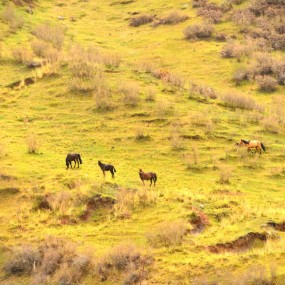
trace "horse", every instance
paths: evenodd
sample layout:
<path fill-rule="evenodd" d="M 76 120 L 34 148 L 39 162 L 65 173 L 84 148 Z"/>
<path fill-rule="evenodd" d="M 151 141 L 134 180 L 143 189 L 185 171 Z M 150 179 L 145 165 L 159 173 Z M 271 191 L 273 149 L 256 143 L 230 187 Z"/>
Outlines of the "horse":
<path fill-rule="evenodd" d="M 102 171 L 105 178 L 105 171 L 110 171 L 112 175 L 113 180 L 115 176 L 114 175 L 114 174 L 116 171 L 115 167 L 113 165 L 105 164 L 100 161 L 98 161 L 98 164 Z"/>
<path fill-rule="evenodd" d="M 82 160 L 80 154 L 76 153 L 69 153 L 66 158 L 66 165 L 68 170 L 69 166 L 70 166 L 71 169 L 72 167 L 72 161 L 76 162 L 75 163 L 74 167 L 75 167 L 77 162 L 78 166 L 79 169 L 79 163 L 82 164 Z"/>
<path fill-rule="evenodd" d="M 249 151 L 253 149 L 255 149 L 255 153 L 256 151 L 260 151 L 259 152 L 261 156 L 262 149 L 265 153 L 266 150 L 265 147 L 263 143 L 257 140 L 249 140 L 249 141 L 241 139 L 242 140 L 238 143 L 236 143 L 236 146 L 242 147 L 240 146 L 246 146 L 248 148 L 248 152 Z"/>
<path fill-rule="evenodd" d="M 156 173 L 150 172 L 143 172 L 142 169 L 139 169 L 139 175 L 143 183 L 143 185 L 145 185 L 144 180 L 150 180 L 151 182 L 149 186 L 153 185 L 152 184 L 153 181 L 154 183 L 154 187 L 157 180 L 157 176 Z"/>

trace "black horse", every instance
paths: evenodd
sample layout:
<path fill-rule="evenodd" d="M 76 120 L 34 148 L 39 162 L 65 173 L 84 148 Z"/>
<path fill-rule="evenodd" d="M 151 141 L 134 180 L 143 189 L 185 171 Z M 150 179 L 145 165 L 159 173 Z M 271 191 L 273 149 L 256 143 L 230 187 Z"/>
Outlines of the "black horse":
<path fill-rule="evenodd" d="M 74 166 L 75 168 L 77 162 L 78 167 L 79 169 L 79 163 L 82 164 L 82 160 L 80 154 L 74 153 L 69 153 L 66 158 L 66 165 L 68 170 L 69 166 L 70 166 L 71 169 L 72 167 L 72 161 L 76 162 L 75 163 Z"/>
<path fill-rule="evenodd" d="M 105 178 L 105 171 L 110 171 L 112 175 L 113 180 L 114 178 L 114 174 L 116 171 L 115 167 L 112 165 L 104 164 L 100 161 L 98 161 L 98 165 L 99 165 L 103 173 L 103 174 Z"/>

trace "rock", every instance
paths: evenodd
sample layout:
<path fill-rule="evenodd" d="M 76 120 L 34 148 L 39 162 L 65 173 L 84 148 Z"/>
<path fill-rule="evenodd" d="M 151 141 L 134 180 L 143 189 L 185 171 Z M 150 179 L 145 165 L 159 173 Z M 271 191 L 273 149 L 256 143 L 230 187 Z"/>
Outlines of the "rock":
<path fill-rule="evenodd" d="M 65 17 L 61 16 L 58 16 L 57 19 L 60 20 L 65 20 Z"/>

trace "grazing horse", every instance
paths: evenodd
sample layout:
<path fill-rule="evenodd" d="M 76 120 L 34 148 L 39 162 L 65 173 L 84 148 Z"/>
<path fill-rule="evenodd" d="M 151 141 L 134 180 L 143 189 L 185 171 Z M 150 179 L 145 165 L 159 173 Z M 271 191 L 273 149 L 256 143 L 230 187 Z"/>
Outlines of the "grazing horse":
<path fill-rule="evenodd" d="M 70 166 L 71 169 L 72 167 L 72 161 L 76 162 L 75 163 L 74 167 L 75 167 L 77 162 L 78 166 L 79 169 L 79 163 L 82 164 L 82 160 L 80 154 L 74 153 L 69 153 L 66 158 L 66 165 L 68 170 L 69 166 Z"/>
<path fill-rule="evenodd" d="M 248 148 L 248 152 L 249 151 L 253 149 L 255 149 L 255 153 L 257 151 L 259 151 L 260 155 L 262 151 L 266 151 L 264 144 L 257 140 L 250 140 L 248 141 L 241 139 L 242 140 L 238 143 L 235 144 L 240 147 L 242 146 L 246 146 Z"/>
<path fill-rule="evenodd" d="M 103 174 L 105 178 L 105 171 L 110 171 L 112 175 L 113 180 L 114 178 L 114 174 L 116 171 L 115 167 L 112 165 L 104 164 L 100 161 L 98 161 L 98 165 L 99 165 L 103 173 Z"/>
<path fill-rule="evenodd" d="M 143 172 L 142 169 L 139 169 L 139 175 L 144 185 L 145 185 L 144 180 L 150 180 L 151 182 L 149 186 L 153 185 L 152 184 L 153 181 L 154 183 L 154 187 L 157 180 L 157 176 L 156 173 L 150 172 Z"/>

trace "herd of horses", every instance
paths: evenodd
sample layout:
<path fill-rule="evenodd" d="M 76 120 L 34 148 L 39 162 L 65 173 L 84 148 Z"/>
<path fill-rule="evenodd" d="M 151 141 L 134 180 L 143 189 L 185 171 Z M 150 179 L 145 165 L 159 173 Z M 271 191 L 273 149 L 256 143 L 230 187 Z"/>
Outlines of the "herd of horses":
<path fill-rule="evenodd" d="M 261 155 L 262 150 L 266 151 L 265 147 L 263 143 L 257 140 L 248 140 L 241 139 L 239 143 L 234 144 L 239 147 L 246 147 L 248 151 L 254 152 L 252 151 L 259 152 Z M 82 160 L 80 154 L 76 153 L 69 153 L 66 158 L 66 165 L 67 169 L 72 168 L 72 162 L 74 162 L 74 166 L 75 168 L 77 163 L 77 165 L 78 169 L 80 164 L 82 164 Z M 151 186 L 153 182 L 155 187 L 155 185 L 157 180 L 157 174 L 153 172 L 145 172 L 144 173 L 142 169 L 139 169 L 139 176 L 143 183 L 143 185 L 145 185 L 144 181 L 146 180 L 150 180 L 150 186 Z M 102 163 L 99 159 L 98 164 L 99 166 L 102 171 L 104 178 L 106 174 L 105 171 L 110 171 L 111 175 L 114 180 L 115 176 L 116 170 L 114 166 L 110 164 L 106 164 Z"/>
<path fill-rule="evenodd" d="M 78 153 L 69 153 L 66 158 L 66 165 L 67 169 L 72 168 L 72 162 L 74 162 L 74 168 L 77 166 L 79 169 L 79 165 L 82 164 L 82 160 L 80 154 Z M 144 180 L 150 180 L 150 186 L 151 186 L 153 182 L 155 187 L 155 185 L 157 180 L 157 174 L 153 172 L 143 172 L 142 169 L 139 169 L 139 176 L 145 186 Z M 115 174 L 116 170 L 114 166 L 110 164 L 105 164 L 100 161 L 98 161 L 98 164 L 102 171 L 104 178 L 106 174 L 105 172 L 108 171 L 110 171 L 113 179 L 115 178 Z"/>

